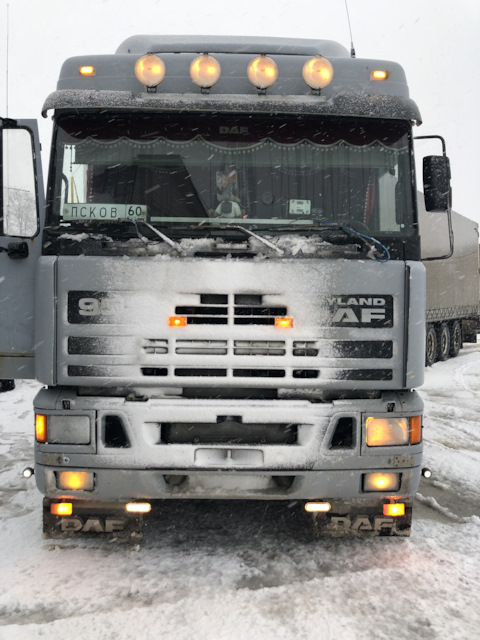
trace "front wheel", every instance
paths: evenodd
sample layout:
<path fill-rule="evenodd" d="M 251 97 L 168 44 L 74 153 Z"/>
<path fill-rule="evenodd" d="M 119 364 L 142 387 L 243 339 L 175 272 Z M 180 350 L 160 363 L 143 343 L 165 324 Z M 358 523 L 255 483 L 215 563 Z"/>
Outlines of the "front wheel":
<path fill-rule="evenodd" d="M 425 365 L 430 366 L 434 364 L 437 360 L 438 356 L 438 346 L 437 333 L 433 325 L 427 325 L 426 336 L 426 342 Z"/>

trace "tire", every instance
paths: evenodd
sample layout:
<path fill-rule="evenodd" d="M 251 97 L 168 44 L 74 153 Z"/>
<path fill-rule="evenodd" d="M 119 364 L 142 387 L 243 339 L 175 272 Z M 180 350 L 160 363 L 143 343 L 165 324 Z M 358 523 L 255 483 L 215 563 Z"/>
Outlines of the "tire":
<path fill-rule="evenodd" d="M 13 390 L 15 387 L 15 382 L 14 380 L 6 379 L 2 379 L 4 380 L 0 380 L 0 392 L 5 392 Z"/>
<path fill-rule="evenodd" d="M 437 333 L 433 325 L 427 325 L 426 334 L 425 366 L 430 366 L 434 364 L 438 358 L 438 344 Z"/>
<path fill-rule="evenodd" d="M 450 334 L 450 329 L 448 323 L 442 323 L 438 330 L 438 358 L 441 362 L 447 360 L 450 356 L 450 349 L 451 345 Z"/>
<path fill-rule="evenodd" d="M 456 320 L 452 324 L 450 331 L 450 357 L 456 357 L 463 345 L 462 340 L 462 327 L 460 321 Z"/>

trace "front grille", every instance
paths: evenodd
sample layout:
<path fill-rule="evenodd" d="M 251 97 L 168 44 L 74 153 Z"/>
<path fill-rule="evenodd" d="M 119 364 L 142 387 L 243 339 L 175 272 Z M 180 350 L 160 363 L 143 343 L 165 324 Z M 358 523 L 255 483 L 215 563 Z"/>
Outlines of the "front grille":
<path fill-rule="evenodd" d="M 287 307 L 280 305 L 272 305 L 264 302 L 264 295 L 250 294 L 199 294 L 199 305 L 178 305 L 175 309 L 175 315 L 187 317 L 187 324 L 208 325 L 228 324 L 239 325 L 275 325 L 275 317 L 285 317 L 287 313 Z"/>
<path fill-rule="evenodd" d="M 298 442 L 298 425 L 283 423 L 261 423 L 255 424 L 243 423 L 240 416 L 219 416 L 216 423 L 192 423 L 180 422 L 160 423 L 160 429 L 161 437 L 160 442 L 164 444 L 179 444 L 262 445 L 292 445 Z"/>

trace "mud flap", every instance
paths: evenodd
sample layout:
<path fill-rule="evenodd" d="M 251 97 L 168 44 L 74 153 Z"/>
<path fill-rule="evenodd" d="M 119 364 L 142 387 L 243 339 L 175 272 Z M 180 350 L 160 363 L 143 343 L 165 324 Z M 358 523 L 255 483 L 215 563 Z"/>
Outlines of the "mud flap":
<path fill-rule="evenodd" d="M 43 537 L 49 539 L 80 538 L 100 538 L 125 542 L 137 542 L 143 539 L 143 516 L 139 514 L 130 514 L 125 511 L 125 504 L 116 502 L 93 502 L 77 500 L 69 501 L 72 505 L 72 514 L 63 516 L 51 514 L 50 505 L 60 501 L 43 498 Z"/>
<path fill-rule="evenodd" d="M 314 535 L 320 537 L 338 538 L 343 537 L 353 537 L 358 538 L 391 536 L 396 537 L 409 537 L 411 532 L 413 498 L 409 498 L 400 501 L 405 505 L 405 515 L 392 517 L 383 514 L 383 505 L 388 501 L 353 499 L 355 500 L 329 501 L 332 509 L 327 513 L 312 514 Z"/>

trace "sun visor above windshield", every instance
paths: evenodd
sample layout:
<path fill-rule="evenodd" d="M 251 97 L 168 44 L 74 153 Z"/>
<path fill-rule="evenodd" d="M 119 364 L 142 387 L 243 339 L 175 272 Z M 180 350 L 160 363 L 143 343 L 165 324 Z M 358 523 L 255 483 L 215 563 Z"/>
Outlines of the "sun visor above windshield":
<path fill-rule="evenodd" d="M 47 97 L 41 113 L 46 118 L 48 110 L 73 110 L 77 111 L 105 109 L 110 110 L 134 110 L 149 112 L 191 111 L 237 113 L 275 113 L 344 116 L 393 119 L 412 121 L 418 125 L 421 124 L 421 115 L 415 102 L 409 98 L 385 95 L 343 94 L 337 95 L 327 100 L 322 96 L 298 96 L 292 97 L 272 96 L 258 100 L 257 96 L 233 95 L 221 95 L 215 96 L 172 94 L 165 96 L 158 94 L 143 94 L 135 95 L 130 92 L 123 91 L 58 90 L 52 93 Z"/>

